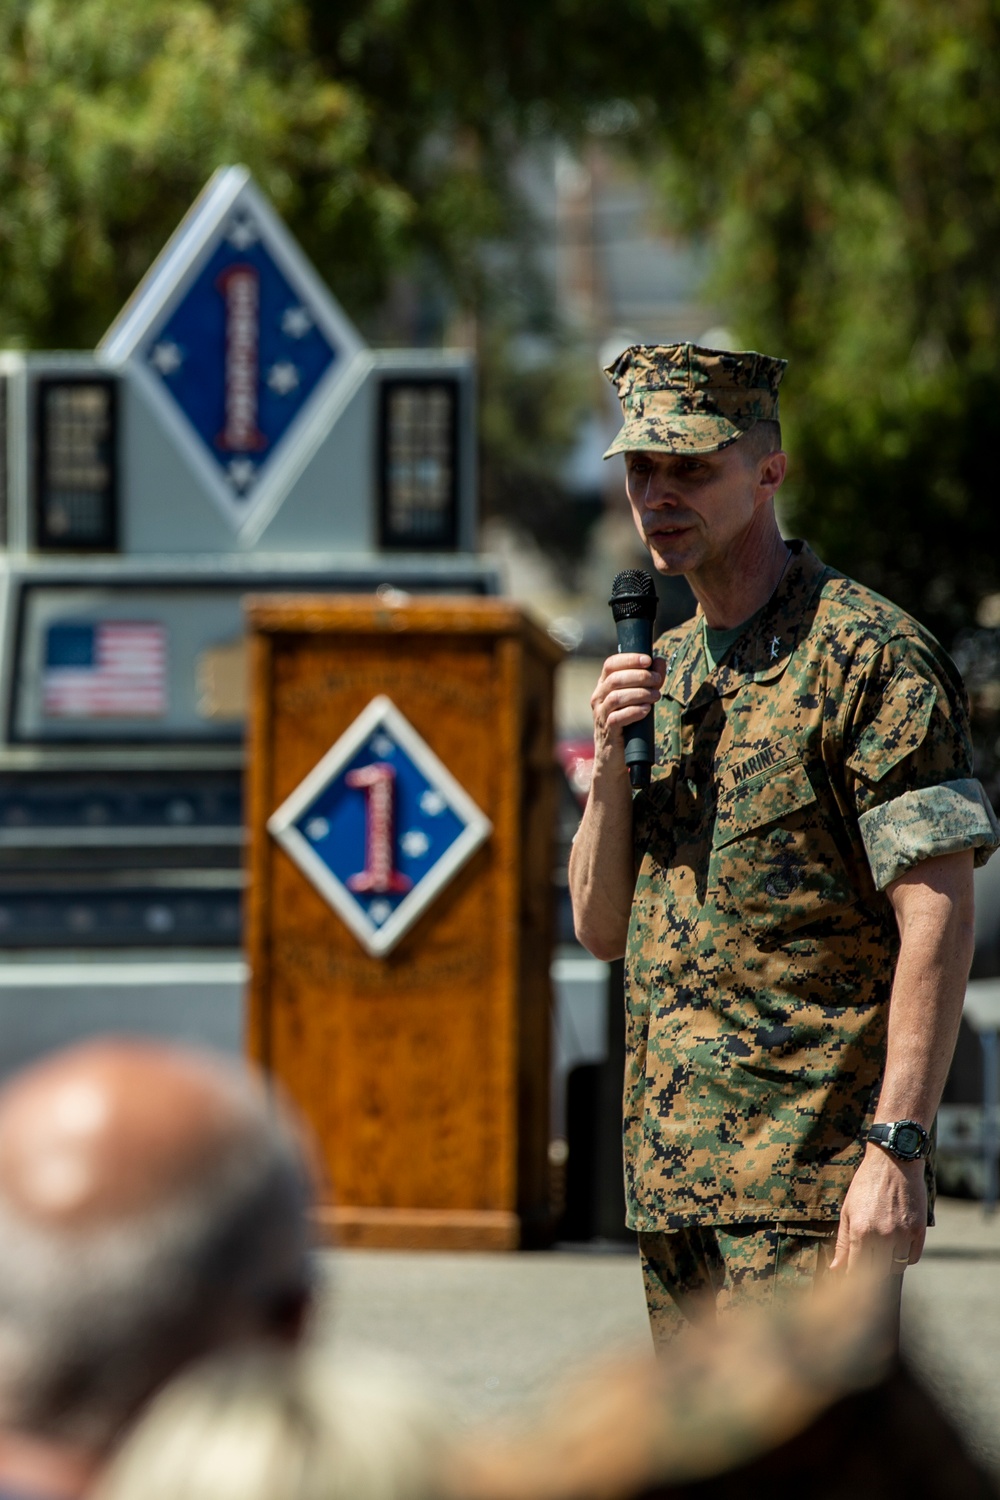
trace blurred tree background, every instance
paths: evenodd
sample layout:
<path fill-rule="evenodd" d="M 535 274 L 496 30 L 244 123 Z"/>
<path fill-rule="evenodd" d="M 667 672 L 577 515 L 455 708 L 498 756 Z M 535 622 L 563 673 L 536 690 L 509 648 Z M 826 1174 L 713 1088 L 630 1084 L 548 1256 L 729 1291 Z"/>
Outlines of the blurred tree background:
<path fill-rule="evenodd" d="M 295 219 L 337 275 L 349 274 L 351 294 L 378 295 L 414 209 L 404 189 L 379 171 L 370 151 L 371 118 L 358 91 L 324 73 L 311 50 L 308 15 L 301 6 L 277 0 L 216 4 L 199 0 L 0 0 L 0 340 L 29 347 L 93 347 L 216 166 L 244 160 L 283 213 Z"/>
<path fill-rule="evenodd" d="M 955 652 L 972 694 L 979 766 L 997 801 L 1000 716 L 1000 528 L 997 523 L 996 414 L 1000 400 L 1000 193 L 1000 7 L 989 0 L 779 0 L 740 7 L 702 6 L 702 109 L 664 107 L 663 185 L 690 225 L 711 230 L 717 256 L 717 282 L 730 318 L 747 343 L 788 356 L 786 427 L 793 465 L 786 517 L 826 558 L 907 607 Z"/>
<path fill-rule="evenodd" d="M 807 0 L 786 0 L 727 11 L 720 5 L 704 31 L 704 109 L 681 109 L 671 122 L 665 177 L 691 223 L 711 227 L 719 259 L 717 273 L 735 325 L 750 341 L 789 357 L 788 425 L 795 458 L 793 517 L 826 557 L 898 600 L 948 639 L 973 620 L 978 600 L 998 587 L 993 420 L 1000 394 L 998 247 L 1000 243 L 1000 8 L 986 0 L 846 0 L 834 7 Z"/>
<path fill-rule="evenodd" d="M 540 142 L 558 140 L 582 150 L 597 131 L 656 181 L 670 222 L 708 237 L 714 249 L 713 297 L 742 342 L 790 357 L 784 413 L 794 460 L 788 519 L 829 559 L 904 604 L 951 644 L 1000 585 L 994 515 L 1000 320 L 1000 6 L 993 0 L 796 0 L 618 0 L 336 0 L 0 0 L 0 343 L 52 348 L 94 344 L 216 164 L 245 160 L 368 336 L 393 338 L 405 312 L 411 337 L 433 342 L 470 327 L 484 366 L 484 492 L 492 508 L 516 515 L 550 547 L 573 550 L 562 515 L 558 461 L 593 390 L 591 369 L 575 373 L 572 345 L 531 269 L 533 218 L 519 183 L 518 162 Z M 545 334 L 551 356 L 526 370 L 510 351 L 529 334 Z"/>

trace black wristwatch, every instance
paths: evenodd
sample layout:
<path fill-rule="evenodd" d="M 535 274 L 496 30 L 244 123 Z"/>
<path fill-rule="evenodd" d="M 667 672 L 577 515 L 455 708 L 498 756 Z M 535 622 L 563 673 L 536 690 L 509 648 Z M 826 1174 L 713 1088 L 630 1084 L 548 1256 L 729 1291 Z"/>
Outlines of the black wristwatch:
<path fill-rule="evenodd" d="M 872 1125 L 866 1138 L 870 1142 L 878 1144 L 900 1160 L 914 1161 L 928 1156 L 931 1144 L 928 1132 L 916 1121 L 905 1119 L 897 1121 Z"/>

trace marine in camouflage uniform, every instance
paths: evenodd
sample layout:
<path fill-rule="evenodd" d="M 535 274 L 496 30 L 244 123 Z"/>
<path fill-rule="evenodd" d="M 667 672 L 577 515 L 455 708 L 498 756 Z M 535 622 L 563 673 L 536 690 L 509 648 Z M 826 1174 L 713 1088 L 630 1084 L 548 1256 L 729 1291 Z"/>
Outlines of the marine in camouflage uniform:
<path fill-rule="evenodd" d="M 900 941 L 887 886 L 928 859 L 971 849 L 984 861 L 1000 841 L 992 809 L 974 777 L 964 689 L 955 669 L 935 640 L 903 611 L 820 562 L 805 543 L 791 542 L 783 573 L 765 604 L 713 652 L 703 613 L 660 638 L 654 649 L 667 665 L 655 713 L 657 756 L 651 784 L 632 804 L 636 877 L 627 937 L 624 1126 L 628 1224 L 638 1231 L 654 1337 L 665 1343 L 699 1307 L 761 1301 L 811 1283 L 830 1265 L 841 1206 L 862 1157 L 883 1081 L 890 996 Z M 775 421 L 783 360 L 680 346 L 633 346 L 607 370 L 621 397 L 626 423 L 608 453 L 716 454 L 761 422 Z"/>

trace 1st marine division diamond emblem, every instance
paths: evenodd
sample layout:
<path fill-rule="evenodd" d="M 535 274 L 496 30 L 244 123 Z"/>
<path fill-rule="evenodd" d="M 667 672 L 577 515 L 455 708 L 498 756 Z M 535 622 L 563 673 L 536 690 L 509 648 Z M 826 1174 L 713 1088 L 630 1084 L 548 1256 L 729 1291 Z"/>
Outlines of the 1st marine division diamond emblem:
<path fill-rule="evenodd" d="M 386 955 L 492 831 L 490 822 L 387 696 L 376 697 L 268 821 L 268 829 L 372 955 Z"/>

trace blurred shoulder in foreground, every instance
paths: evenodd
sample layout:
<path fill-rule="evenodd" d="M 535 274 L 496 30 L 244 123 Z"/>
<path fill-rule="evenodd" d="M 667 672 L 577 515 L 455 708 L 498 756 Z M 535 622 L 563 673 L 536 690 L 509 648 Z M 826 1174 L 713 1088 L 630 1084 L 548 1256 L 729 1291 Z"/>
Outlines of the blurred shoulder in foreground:
<path fill-rule="evenodd" d="M 997 1500 L 998 1488 L 965 1448 L 933 1399 L 894 1357 L 894 1309 L 880 1306 L 885 1286 L 836 1277 L 814 1298 L 776 1315 L 735 1313 L 677 1339 L 666 1357 L 618 1359 L 576 1386 L 568 1386 L 528 1431 L 453 1430 L 428 1400 L 418 1378 L 392 1363 L 355 1356 L 332 1363 L 312 1353 L 230 1353 L 183 1374 L 156 1399 L 120 1451 L 93 1500 L 563 1500 L 813 1500 Z"/>
<path fill-rule="evenodd" d="M 220 1356 L 191 1369 L 160 1393 L 123 1447 L 91 1500 L 431 1500 L 441 1493 L 446 1440 L 444 1423 L 435 1407 L 419 1391 L 416 1378 L 389 1359 L 370 1356 L 331 1360 L 320 1355 L 272 1349 Z"/>
<path fill-rule="evenodd" d="M 464 1500 L 688 1500 L 802 1500 L 891 1500 L 904 1495 L 910 1500 L 996 1500 L 1000 1487 L 972 1457 L 932 1396 L 894 1354 L 894 1313 L 884 1284 L 836 1276 L 813 1297 L 777 1313 L 732 1314 L 715 1325 L 686 1331 L 661 1358 L 610 1364 L 564 1395 L 532 1429 L 518 1435 L 466 1441 L 456 1454 L 451 1494 Z"/>

